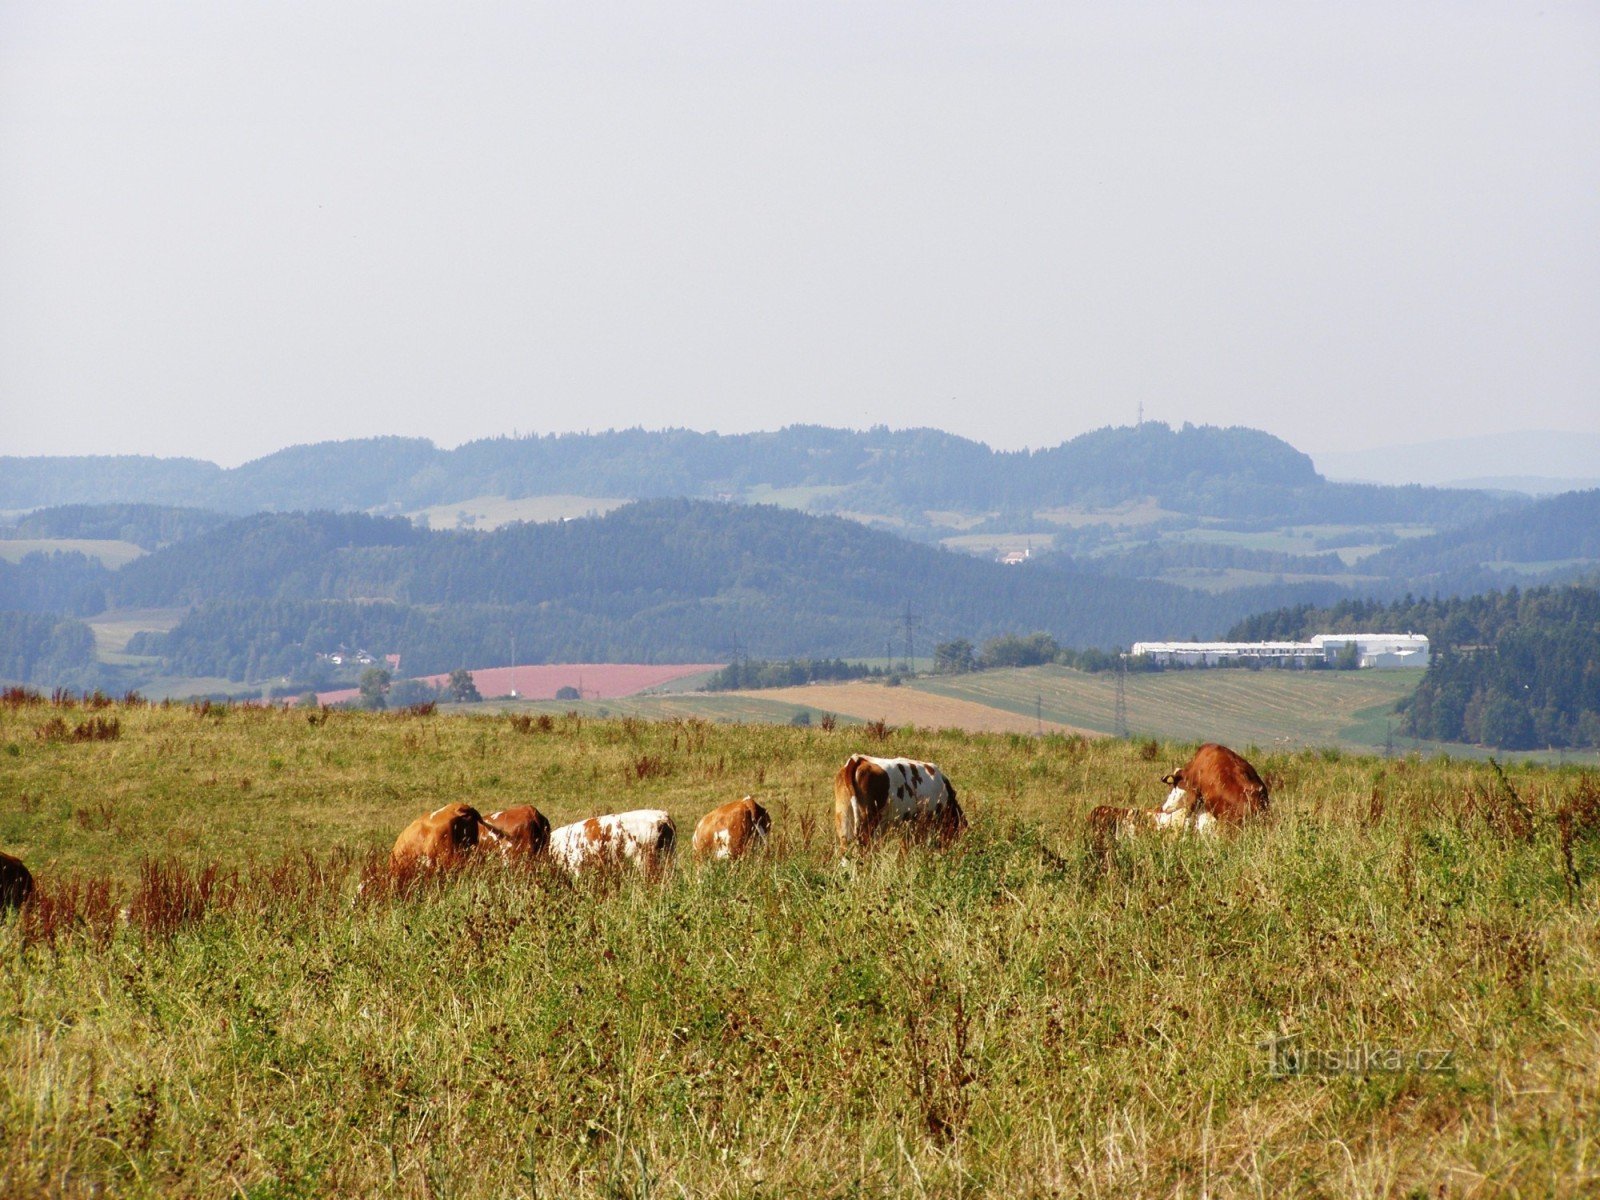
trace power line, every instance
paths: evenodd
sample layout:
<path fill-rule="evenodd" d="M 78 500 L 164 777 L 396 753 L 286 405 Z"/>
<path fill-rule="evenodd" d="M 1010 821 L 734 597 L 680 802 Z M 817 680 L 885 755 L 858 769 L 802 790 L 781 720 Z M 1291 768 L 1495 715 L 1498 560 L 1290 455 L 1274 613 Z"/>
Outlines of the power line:
<path fill-rule="evenodd" d="M 920 615 L 914 613 L 908 600 L 903 618 L 905 634 L 905 663 L 906 671 L 910 673 L 914 671 L 914 640 L 915 630 L 923 623 Z"/>
<path fill-rule="evenodd" d="M 1114 735 L 1120 738 L 1127 738 L 1129 734 L 1127 722 L 1126 695 L 1126 656 L 1120 656 L 1115 682 Z"/>

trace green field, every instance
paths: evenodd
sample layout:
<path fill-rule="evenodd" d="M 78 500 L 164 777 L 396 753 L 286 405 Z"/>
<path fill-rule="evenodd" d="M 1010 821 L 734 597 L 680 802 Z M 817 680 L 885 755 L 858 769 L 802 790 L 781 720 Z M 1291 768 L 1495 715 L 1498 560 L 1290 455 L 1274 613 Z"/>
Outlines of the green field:
<path fill-rule="evenodd" d="M 1579 770 L 1358 756 L 1271 748 L 1256 757 L 1273 790 L 1275 818 L 1233 840 L 1087 838 L 1083 817 L 1095 804 L 1160 801 L 1159 775 L 1189 748 L 1156 741 L 722 725 L 694 720 L 419 716 L 123 705 L 100 708 L 0 706 L 0 844 L 33 865 L 39 891 L 20 917 L 0 918 L 0 1195 L 256 1196 L 1593 1196 L 1600 1187 L 1600 777 Z M 732 868 L 681 861 L 660 879 L 566 876 L 489 860 L 446 879 L 395 888 L 383 870 L 385 850 L 408 819 L 449 799 L 488 809 L 531 800 L 559 823 L 605 809 L 660 805 L 674 814 L 684 841 L 698 813 L 749 791 L 774 813 L 772 850 Z M 832 771 L 854 749 L 932 757 L 957 782 L 972 828 L 951 848 L 892 840 L 841 865 L 829 833 Z M 71 741 L 91 719 L 115 736 Z M 1269 1037 L 1299 1053 L 1268 1056 Z"/>
<path fill-rule="evenodd" d="M 83 539 L 0 539 L 0 559 L 18 563 L 27 554 L 39 552 L 49 554 L 58 552 L 79 553 L 98 560 L 107 568 L 114 570 L 144 555 L 146 551 L 133 543 L 117 540 Z"/>
<path fill-rule="evenodd" d="M 165 609 L 129 609 L 111 610 L 84 619 L 94 634 L 96 650 L 102 661 L 114 661 L 110 656 L 123 654 L 129 640 L 137 631 L 168 631 L 178 624 L 186 614 L 187 610 L 179 608 Z"/>
<path fill-rule="evenodd" d="M 1180 740 L 1219 740 L 1228 744 L 1294 748 L 1326 745 L 1371 749 L 1385 744 L 1383 714 L 1417 688 L 1422 671 L 1255 671 L 1219 670 L 1130 673 L 1125 678 L 1126 719 L 1129 730 Z M 1090 674 L 1055 665 L 940 677 L 924 677 L 908 685 L 1033 716 L 1037 704 L 1044 718 L 1108 732 L 1115 728 L 1117 676 L 1111 672 Z"/>
<path fill-rule="evenodd" d="M 488 530 L 516 521 L 549 522 L 603 514 L 630 502 L 624 499 L 556 494 L 515 498 L 498 495 L 479 496 L 415 510 L 405 515 L 414 519 L 421 518 L 433 529 L 447 530 L 461 528 Z"/>

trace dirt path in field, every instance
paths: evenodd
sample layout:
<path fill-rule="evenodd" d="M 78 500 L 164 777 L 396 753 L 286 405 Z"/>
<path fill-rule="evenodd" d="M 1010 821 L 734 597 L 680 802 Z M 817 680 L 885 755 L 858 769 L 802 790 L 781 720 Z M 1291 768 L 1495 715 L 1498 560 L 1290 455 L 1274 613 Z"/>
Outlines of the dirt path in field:
<path fill-rule="evenodd" d="M 932 694 L 905 687 L 891 688 L 872 682 L 847 682 L 733 693 L 753 699 L 777 700 L 868 720 L 882 719 L 892 725 L 910 724 L 931 728 L 957 728 L 973 732 L 1005 732 L 1034 733 L 1042 726 L 1048 732 L 1078 733 L 1088 737 L 1101 737 L 1105 734 L 1049 720 L 1039 722 L 1031 717 L 965 700 Z"/>

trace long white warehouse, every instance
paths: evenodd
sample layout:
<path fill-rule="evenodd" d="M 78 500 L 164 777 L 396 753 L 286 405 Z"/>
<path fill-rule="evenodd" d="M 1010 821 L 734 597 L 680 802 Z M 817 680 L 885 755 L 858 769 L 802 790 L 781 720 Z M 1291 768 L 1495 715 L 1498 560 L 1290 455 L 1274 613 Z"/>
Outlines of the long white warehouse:
<path fill-rule="evenodd" d="M 1273 665 L 1302 666 L 1334 665 L 1347 646 L 1354 644 L 1357 666 L 1364 668 L 1387 669 L 1426 667 L 1430 659 L 1429 641 L 1425 635 L 1407 634 L 1358 633 L 1354 634 L 1320 634 L 1305 642 L 1135 642 L 1130 653 L 1167 665 L 1213 666 L 1225 661 L 1254 660 Z"/>

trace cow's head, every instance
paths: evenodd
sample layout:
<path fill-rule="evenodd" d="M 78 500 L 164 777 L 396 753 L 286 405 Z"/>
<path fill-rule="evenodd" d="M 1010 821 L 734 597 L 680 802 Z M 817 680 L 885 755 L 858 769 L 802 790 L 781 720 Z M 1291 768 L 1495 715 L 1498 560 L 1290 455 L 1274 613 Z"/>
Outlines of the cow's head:
<path fill-rule="evenodd" d="M 1189 789 L 1182 768 L 1178 768 L 1161 779 L 1171 789 L 1161 809 L 1164 814 L 1184 811 L 1194 806 L 1197 799 Z"/>

